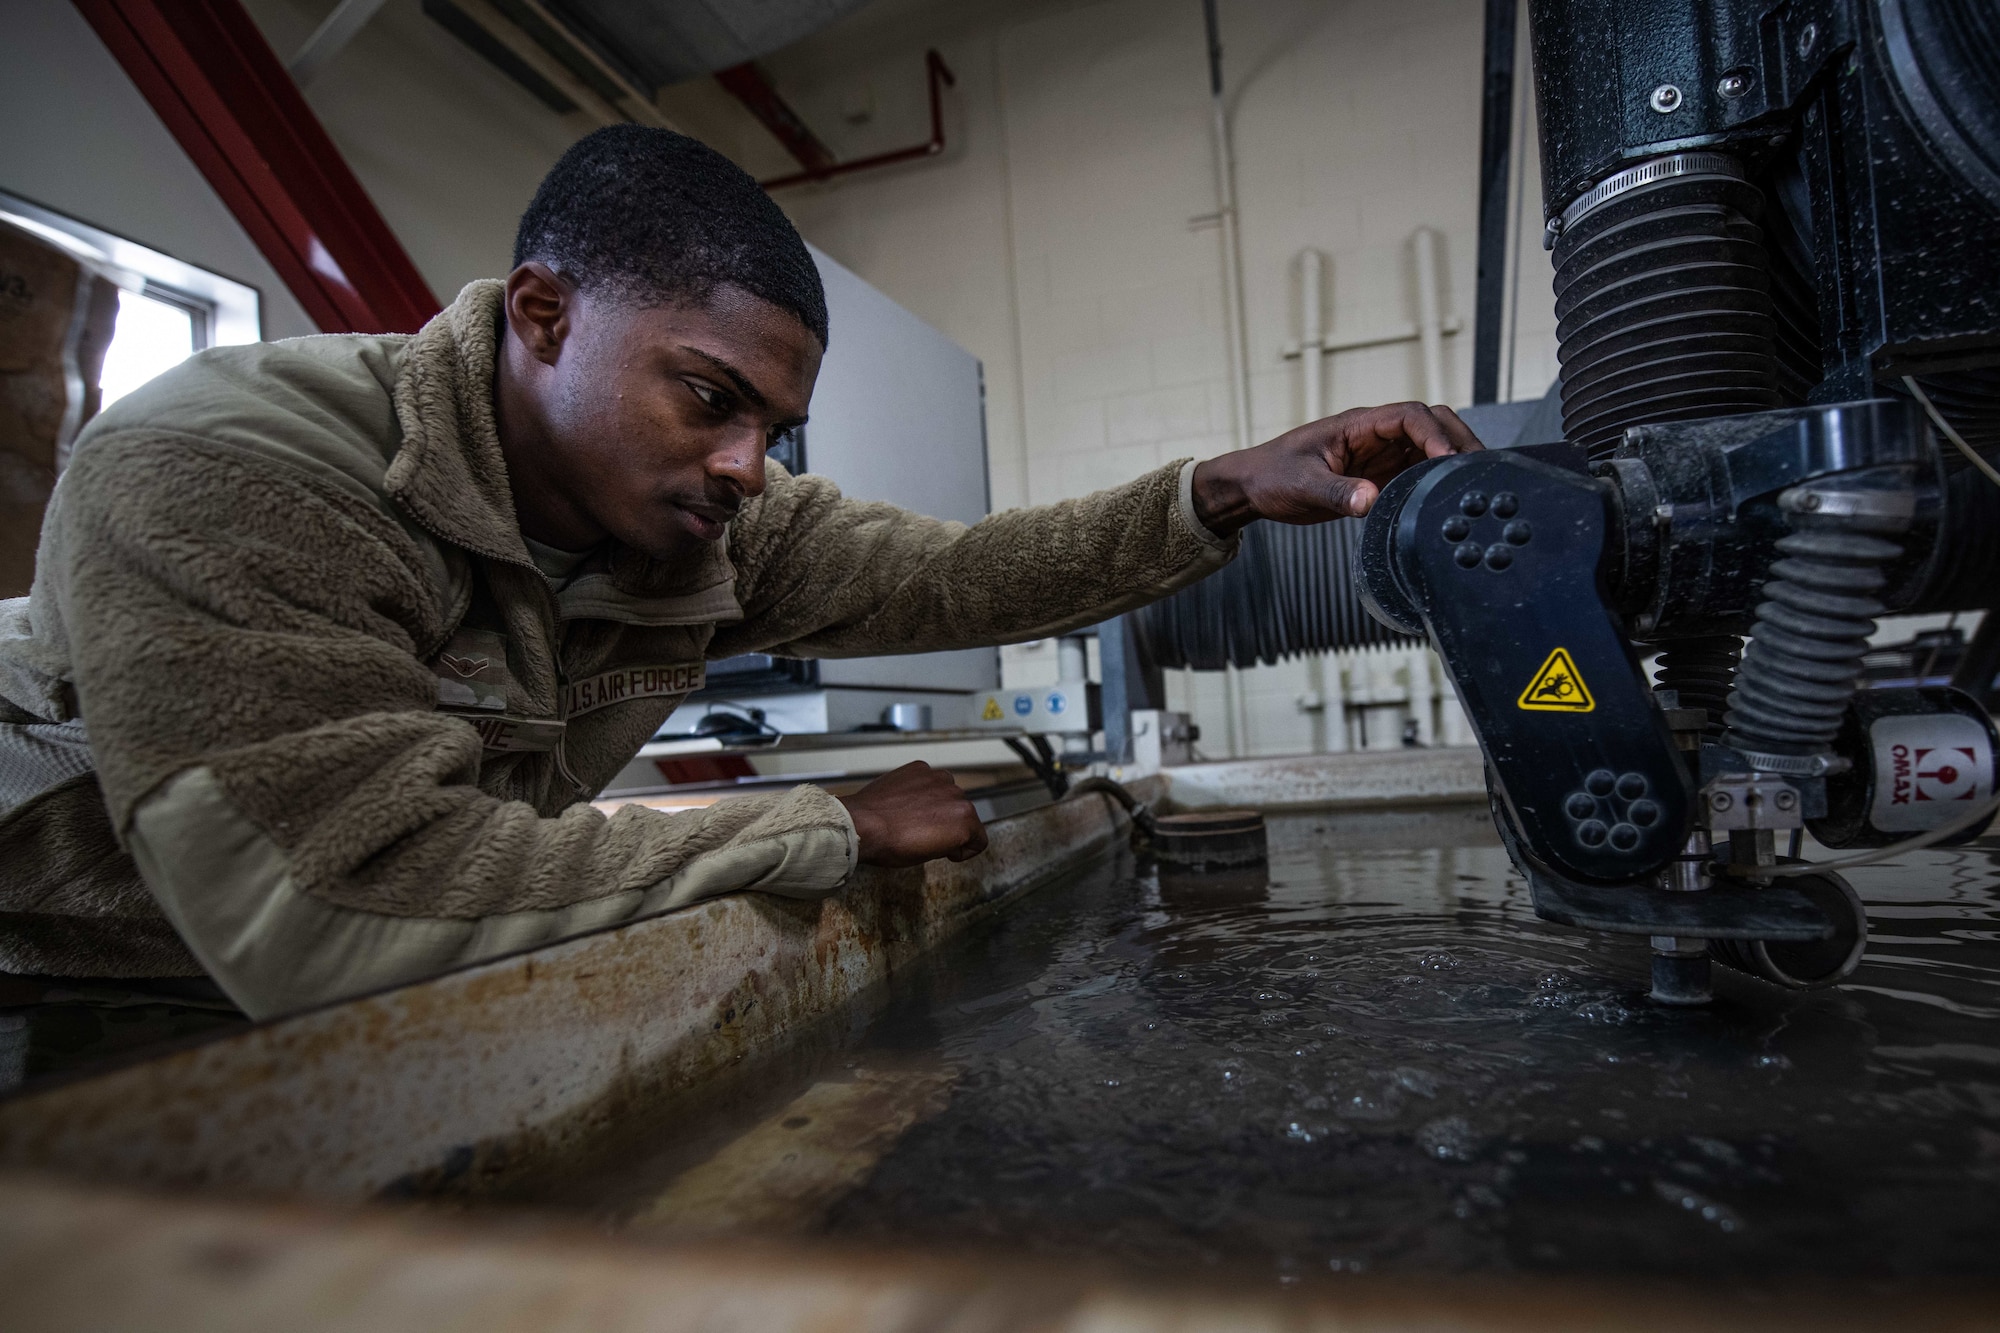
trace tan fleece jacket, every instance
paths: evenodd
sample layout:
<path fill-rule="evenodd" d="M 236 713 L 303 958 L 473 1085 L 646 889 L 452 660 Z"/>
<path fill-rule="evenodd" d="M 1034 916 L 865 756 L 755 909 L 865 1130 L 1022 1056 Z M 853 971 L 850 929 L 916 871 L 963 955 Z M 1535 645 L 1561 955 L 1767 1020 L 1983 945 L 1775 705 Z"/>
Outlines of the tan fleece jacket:
<path fill-rule="evenodd" d="M 1221 567 L 1234 549 L 1200 527 L 1180 464 L 1085 499 L 993 516 L 971 527 L 843 498 L 830 482 L 768 465 L 767 486 L 701 560 L 669 567 L 623 547 L 600 553 L 556 595 L 530 561 L 515 519 L 492 408 L 501 285 L 482 281 L 414 336 L 327 336 L 205 352 L 116 405 L 84 432 L 48 512 L 32 597 L 0 604 L 0 971 L 67 975 L 211 974 L 250 1013 L 264 1016 L 392 985 L 739 889 L 811 897 L 835 890 L 853 869 L 856 838 L 842 806 L 817 788 L 742 798 L 684 815 L 627 807 L 607 818 L 587 803 L 702 679 L 704 660 L 755 651 L 808 658 L 932 651 L 1048 636 L 1137 606 Z"/>

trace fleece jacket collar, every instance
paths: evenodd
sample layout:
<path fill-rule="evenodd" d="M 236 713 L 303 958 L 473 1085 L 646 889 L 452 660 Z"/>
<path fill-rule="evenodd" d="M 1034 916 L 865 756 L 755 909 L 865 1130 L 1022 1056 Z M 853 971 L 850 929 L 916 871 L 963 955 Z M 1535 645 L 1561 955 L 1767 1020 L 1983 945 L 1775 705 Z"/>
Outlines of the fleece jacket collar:
<path fill-rule="evenodd" d="M 452 304 L 427 323 L 408 343 L 393 397 L 404 439 L 384 478 L 388 494 L 431 533 L 466 550 L 490 559 L 532 569 L 533 564 L 521 535 L 498 436 L 494 402 L 504 285 L 495 279 L 470 283 Z M 696 560 L 670 566 L 615 542 L 592 563 L 596 575 L 586 580 L 588 597 L 559 602 L 566 619 L 579 615 L 649 624 L 738 619 L 742 615 L 734 595 L 735 574 L 724 541 L 709 545 Z"/>

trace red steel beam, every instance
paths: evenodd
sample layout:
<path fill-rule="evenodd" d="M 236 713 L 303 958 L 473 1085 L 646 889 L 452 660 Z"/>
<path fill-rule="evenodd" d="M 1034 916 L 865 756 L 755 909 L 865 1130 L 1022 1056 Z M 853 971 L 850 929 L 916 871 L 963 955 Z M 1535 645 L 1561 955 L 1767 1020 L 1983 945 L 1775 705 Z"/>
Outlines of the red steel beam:
<path fill-rule="evenodd" d="M 238 0 L 74 0 L 80 11 L 317 325 L 326 332 L 413 332 L 441 306 Z"/>

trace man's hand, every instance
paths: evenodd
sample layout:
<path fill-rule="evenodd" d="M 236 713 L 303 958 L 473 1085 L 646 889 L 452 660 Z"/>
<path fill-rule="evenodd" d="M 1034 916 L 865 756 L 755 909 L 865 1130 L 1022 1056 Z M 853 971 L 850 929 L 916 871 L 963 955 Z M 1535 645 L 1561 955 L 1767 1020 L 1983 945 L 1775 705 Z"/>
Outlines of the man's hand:
<path fill-rule="evenodd" d="M 1484 447 L 1450 407 L 1408 403 L 1356 409 L 1301 426 L 1257 447 L 1227 454 L 1199 463 L 1192 478 L 1195 507 L 1204 524 L 1217 535 L 1229 536 L 1259 517 L 1292 524 L 1310 524 L 1367 513 L 1383 484 L 1407 467 L 1428 457 L 1475 451 Z"/>
<path fill-rule="evenodd" d="M 889 772 L 848 797 L 839 798 L 848 811 L 858 835 L 860 863 L 884 867 L 907 867 L 942 857 L 963 862 L 985 850 L 988 838 L 978 815 L 949 774 L 918 760 Z"/>

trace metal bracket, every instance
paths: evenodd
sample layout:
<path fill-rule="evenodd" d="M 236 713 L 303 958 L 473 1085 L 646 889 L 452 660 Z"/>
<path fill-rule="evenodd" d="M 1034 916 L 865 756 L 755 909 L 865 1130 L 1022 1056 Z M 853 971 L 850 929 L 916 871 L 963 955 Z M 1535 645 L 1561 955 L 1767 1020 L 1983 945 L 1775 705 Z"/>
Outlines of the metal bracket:
<path fill-rule="evenodd" d="M 1708 826 L 1712 831 L 1726 832 L 1789 829 L 1803 827 L 1803 806 L 1799 792 L 1780 777 L 1757 774 L 1723 774 L 1710 781 L 1701 791 L 1701 800 Z"/>

